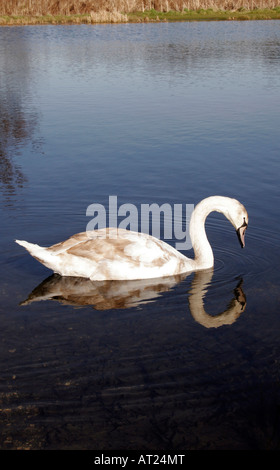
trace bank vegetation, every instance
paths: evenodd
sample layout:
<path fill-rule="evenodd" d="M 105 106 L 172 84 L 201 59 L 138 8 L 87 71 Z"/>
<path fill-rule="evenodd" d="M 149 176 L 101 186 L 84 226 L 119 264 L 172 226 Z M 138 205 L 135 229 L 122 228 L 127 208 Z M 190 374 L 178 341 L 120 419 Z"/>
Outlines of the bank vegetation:
<path fill-rule="evenodd" d="M 149 21 L 172 21 L 199 20 L 266 19 L 280 19 L 280 0 L 0 0 L 0 25 L 19 24 L 37 24 L 51 23 L 56 24 L 77 23 L 109 23 Z"/>

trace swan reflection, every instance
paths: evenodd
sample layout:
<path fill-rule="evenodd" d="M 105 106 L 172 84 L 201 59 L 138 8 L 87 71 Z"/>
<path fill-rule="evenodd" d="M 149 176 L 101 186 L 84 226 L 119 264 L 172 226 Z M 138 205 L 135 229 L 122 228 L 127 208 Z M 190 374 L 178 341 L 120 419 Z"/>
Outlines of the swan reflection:
<path fill-rule="evenodd" d="M 135 307 L 141 304 L 154 301 L 164 292 L 168 291 L 177 284 L 183 280 L 185 276 L 179 275 L 157 279 L 151 279 L 123 281 L 92 281 L 88 279 L 77 277 L 63 277 L 57 274 L 54 274 L 46 279 L 37 287 L 32 291 L 27 300 L 20 304 L 25 305 L 35 301 L 48 300 L 55 300 L 61 303 L 78 307 L 89 305 L 97 310 L 120 309 Z"/>
<path fill-rule="evenodd" d="M 189 294 L 188 298 L 189 308 L 192 315 L 195 320 L 206 328 L 216 328 L 223 325 L 230 325 L 234 323 L 245 310 L 246 306 L 246 297 L 242 288 L 243 280 L 241 279 L 234 290 L 234 297 L 230 302 L 227 308 L 219 314 L 211 315 L 206 312 L 204 306 L 204 299 L 211 282 L 213 274 L 213 270 L 211 268 L 210 270 L 200 271 L 195 274 Z"/>
<path fill-rule="evenodd" d="M 123 309 L 134 307 L 150 302 L 155 302 L 163 293 L 172 289 L 186 278 L 187 274 L 157 279 L 138 280 L 130 281 L 92 281 L 88 279 L 75 277 L 63 277 L 57 274 L 54 274 L 46 279 L 33 290 L 25 301 L 21 302 L 21 305 L 27 305 L 33 302 L 48 300 L 54 300 L 66 305 L 71 305 L 76 307 L 91 306 L 96 310 Z M 188 298 L 189 308 L 194 320 L 207 328 L 215 328 L 224 325 L 229 325 L 235 322 L 238 317 L 245 311 L 246 305 L 246 298 L 242 288 L 242 280 L 239 282 L 234 290 L 234 296 L 229 305 L 223 312 L 216 315 L 207 314 L 204 305 L 204 298 L 211 283 L 213 273 L 213 269 L 203 271 L 199 271 L 195 273 L 189 293 Z"/>

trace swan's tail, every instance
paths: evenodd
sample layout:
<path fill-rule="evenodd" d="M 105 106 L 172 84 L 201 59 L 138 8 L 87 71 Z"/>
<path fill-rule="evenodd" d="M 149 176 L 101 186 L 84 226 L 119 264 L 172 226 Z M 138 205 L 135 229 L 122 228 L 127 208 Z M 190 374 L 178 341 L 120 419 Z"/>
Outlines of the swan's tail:
<path fill-rule="evenodd" d="M 47 248 L 41 247 L 39 245 L 31 243 L 21 240 L 15 240 L 16 243 L 22 246 L 38 261 L 50 269 L 55 270 L 55 264 L 57 264 L 57 260 L 55 256 L 54 256 L 49 252 Z"/>
<path fill-rule="evenodd" d="M 16 243 L 24 247 L 32 256 L 36 256 L 36 254 L 38 251 L 39 250 L 43 250 L 41 249 L 43 248 L 38 245 L 21 240 L 15 240 Z"/>

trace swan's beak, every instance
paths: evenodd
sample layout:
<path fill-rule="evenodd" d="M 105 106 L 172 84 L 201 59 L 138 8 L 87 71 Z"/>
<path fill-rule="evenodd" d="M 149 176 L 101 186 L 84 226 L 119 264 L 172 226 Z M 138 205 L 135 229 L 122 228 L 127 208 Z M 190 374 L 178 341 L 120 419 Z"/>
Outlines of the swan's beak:
<path fill-rule="evenodd" d="M 244 218 L 244 223 L 237 229 L 237 233 L 240 244 L 243 249 L 245 246 L 245 233 L 247 226 L 247 224 Z"/>

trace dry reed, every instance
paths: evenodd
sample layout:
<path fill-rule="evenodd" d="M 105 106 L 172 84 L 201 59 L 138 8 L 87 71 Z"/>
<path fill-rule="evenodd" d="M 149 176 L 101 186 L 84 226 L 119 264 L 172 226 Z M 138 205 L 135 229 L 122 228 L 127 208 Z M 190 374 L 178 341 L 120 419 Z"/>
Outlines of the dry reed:
<path fill-rule="evenodd" d="M 125 14 L 137 11 L 143 11 L 154 9 L 161 12 L 166 12 L 172 10 L 176 11 L 205 9 L 222 10 L 236 10 L 243 9 L 250 10 L 267 8 L 272 9 L 280 6 L 280 0 L 0 0 L 0 15 L 16 16 L 23 15 L 27 16 L 62 15 L 90 15 L 92 22 L 100 22 L 101 21 L 108 22 L 126 21 Z"/>
<path fill-rule="evenodd" d="M 101 10 L 97 12 L 91 11 L 90 13 L 91 23 L 114 23 L 127 22 L 128 20 L 128 16 L 117 11 L 111 11 Z"/>

